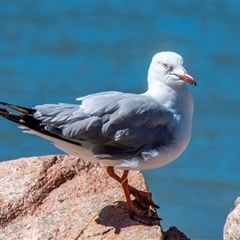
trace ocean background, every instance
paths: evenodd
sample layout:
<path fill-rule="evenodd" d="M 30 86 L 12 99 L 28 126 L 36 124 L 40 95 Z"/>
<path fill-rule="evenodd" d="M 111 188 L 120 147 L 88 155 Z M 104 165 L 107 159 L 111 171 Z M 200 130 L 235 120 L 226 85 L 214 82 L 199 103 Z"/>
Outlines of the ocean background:
<path fill-rule="evenodd" d="M 155 53 L 168 50 L 177 52 L 184 57 L 188 71 L 197 81 L 198 87 L 189 86 L 194 98 L 195 106 L 191 141 L 186 151 L 175 161 L 161 168 L 143 172 L 150 190 L 152 191 L 155 202 L 160 205 L 159 216 L 163 219 L 162 224 L 164 231 L 174 224 L 191 239 L 222 239 L 223 228 L 227 215 L 234 206 L 234 201 L 240 194 L 240 27 L 240 1 L 132 1 L 127 2 L 115 1 L 44 2 L 36 1 L 12 2 L 0 2 L 0 101 L 31 107 L 37 104 L 62 102 L 75 103 L 76 98 L 87 94 L 111 90 L 139 93 L 146 91 L 146 79 L 148 67 L 152 57 Z M 48 142 L 35 136 L 24 134 L 12 123 L 0 118 L 0 161 L 38 155 L 57 154 L 62 152 Z"/>

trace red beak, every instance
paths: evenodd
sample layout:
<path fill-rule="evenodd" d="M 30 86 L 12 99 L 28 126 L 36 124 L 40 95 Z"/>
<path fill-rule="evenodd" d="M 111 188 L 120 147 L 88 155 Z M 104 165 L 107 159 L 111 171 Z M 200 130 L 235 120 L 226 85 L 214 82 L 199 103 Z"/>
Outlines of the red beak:
<path fill-rule="evenodd" d="M 173 74 L 179 77 L 179 79 L 184 81 L 194 86 L 198 85 L 197 84 L 194 78 L 185 71 L 183 75 L 179 75 L 174 73 Z"/>

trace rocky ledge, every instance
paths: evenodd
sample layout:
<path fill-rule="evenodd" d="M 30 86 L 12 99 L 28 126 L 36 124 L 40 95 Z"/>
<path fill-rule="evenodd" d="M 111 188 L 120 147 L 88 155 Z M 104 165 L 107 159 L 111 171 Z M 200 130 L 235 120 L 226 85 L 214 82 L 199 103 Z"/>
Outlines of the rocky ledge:
<path fill-rule="evenodd" d="M 97 164 L 92 164 L 84 161 L 78 158 L 66 155 L 59 155 L 55 156 L 49 156 L 25 158 L 0 163 L 0 239 L 6 239 L 10 240 L 21 239 L 63 239 L 67 240 L 74 239 L 125 239 L 146 239 L 183 240 L 188 238 L 175 227 L 171 227 L 168 231 L 163 232 L 160 225 L 148 226 L 139 223 L 128 216 L 126 205 L 121 186 L 106 174 L 106 169 Z M 147 189 L 143 177 L 139 171 L 132 171 L 129 175 L 129 183 L 138 189 L 143 191 Z"/>
<path fill-rule="evenodd" d="M 224 240 L 239 240 L 240 238 L 240 197 L 238 197 L 235 201 L 235 207 L 229 214 L 226 221 L 224 228 Z"/>

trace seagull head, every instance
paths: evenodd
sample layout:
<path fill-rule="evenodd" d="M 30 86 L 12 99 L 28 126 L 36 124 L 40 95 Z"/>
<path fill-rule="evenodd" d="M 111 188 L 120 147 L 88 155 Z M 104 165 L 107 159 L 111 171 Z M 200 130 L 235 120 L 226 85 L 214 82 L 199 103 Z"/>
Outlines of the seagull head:
<path fill-rule="evenodd" d="M 148 82 L 151 83 L 156 83 L 161 82 L 169 86 L 177 86 L 181 85 L 186 82 L 192 85 L 197 86 L 196 82 L 192 76 L 185 70 L 183 58 L 178 54 L 174 52 L 160 52 L 153 56 L 149 69 L 148 76 Z"/>

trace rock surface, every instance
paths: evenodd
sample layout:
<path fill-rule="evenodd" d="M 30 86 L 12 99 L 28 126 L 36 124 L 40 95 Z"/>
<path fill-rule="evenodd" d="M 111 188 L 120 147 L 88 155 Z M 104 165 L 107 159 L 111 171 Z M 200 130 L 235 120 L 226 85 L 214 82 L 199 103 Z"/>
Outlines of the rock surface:
<path fill-rule="evenodd" d="M 94 239 L 165 239 L 183 240 L 188 238 L 175 227 L 170 228 L 167 232 L 163 233 L 159 224 L 152 226 L 145 226 L 131 219 L 128 215 L 125 201 L 121 187 L 118 183 L 109 177 L 105 168 L 97 164 L 91 164 L 78 158 L 66 155 L 58 155 L 56 156 L 49 156 L 26 158 L 10 161 L 0 163 L 0 239 L 6 239 L 10 240 L 21 239 L 49 239 L 60 240 L 64 239 L 68 240 L 73 239 L 89 240 Z M 129 183 L 140 190 L 147 190 L 146 185 L 140 172 L 136 171 L 130 171 L 129 178 Z"/>
<path fill-rule="evenodd" d="M 240 239 L 240 197 L 238 197 L 235 201 L 235 207 L 229 214 L 226 221 L 224 228 L 224 240 L 236 240 Z"/>

